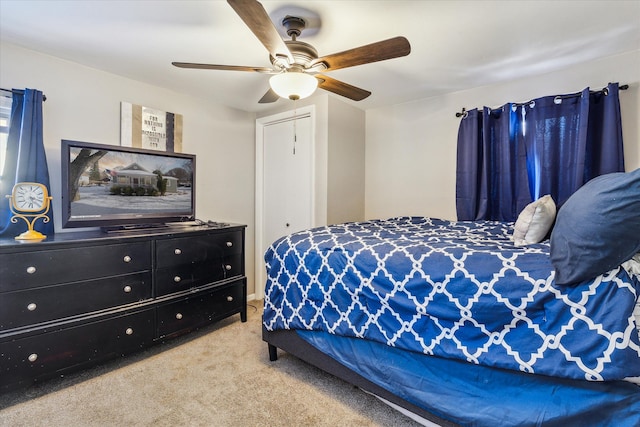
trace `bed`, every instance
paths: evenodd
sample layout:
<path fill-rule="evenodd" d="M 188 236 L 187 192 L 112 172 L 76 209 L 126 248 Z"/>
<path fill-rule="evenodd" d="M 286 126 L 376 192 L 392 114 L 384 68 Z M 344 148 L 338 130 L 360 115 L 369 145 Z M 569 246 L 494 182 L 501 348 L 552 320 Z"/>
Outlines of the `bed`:
<path fill-rule="evenodd" d="M 534 425 L 640 426 L 640 256 L 640 191 L 640 168 L 616 184 L 626 195 L 611 195 L 611 182 L 601 182 L 607 197 L 588 183 L 565 203 L 557 215 L 553 201 L 543 197 L 526 208 L 515 223 L 488 221 L 453 221 L 423 217 L 401 217 L 333 225 L 297 232 L 275 241 L 265 253 L 267 273 L 263 319 L 263 338 L 268 344 L 270 359 L 276 361 L 279 348 L 371 393 L 425 425 L 521 426 Z M 523 214 L 529 215 L 523 232 Z M 582 253 L 571 246 L 577 241 Z M 602 246 L 591 252 L 589 245 Z M 598 210 L 598 196 L 604 207 Z"/>
<path fill-rule="evenodd" d="M 640 277 L 631 261 L 576 286 L 555 286 L 548 242 L 515 247 L 512 236 L 513 224 L 487 221 L 458 222 L 422 217 L 402 217 L 321 227 L 292 234 L 275 241 L 265 255 L 268 276 L 265 293 L 262 335 L 274 360 L 278 347 L 354 384 L 411 413 L 416 419 L 441 425 L 567 425 L 587 422 L 591 425 L 638 425 L 640 418 L 640 387 L 634 382 L 640 375 L 640 352 L 639 311 Z"/>

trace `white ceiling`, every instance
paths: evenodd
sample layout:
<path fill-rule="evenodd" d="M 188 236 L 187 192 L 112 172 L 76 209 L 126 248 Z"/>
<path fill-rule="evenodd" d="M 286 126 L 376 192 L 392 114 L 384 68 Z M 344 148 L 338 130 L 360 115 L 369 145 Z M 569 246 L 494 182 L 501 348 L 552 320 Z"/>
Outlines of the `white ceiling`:
<path fill-rule="evenodd" d="M 640 0 L 626 1 L 567 0 L 437 1 L 304 1 L 300 0 L 282 1 L 262 0 L 263 7 L 277 23 L 285 14 L 297 15 L 301 8 L 316 14 L 304 16 L 320 27 L 302 33 L 299 40 L 311 43 L 323 56 L 400 35 L 404 36 L 411 42 L 412 52 L 405 57 L 333 71 L 329 76 L 372 92 L 371 97 L 359 102 L 348 101 L 364 109 L 403 102 L 544 73 L 601 57 L 640 49 Z M 180 69 L 171 65 L 171 61 L 271 67 L 267 51 L 226 1 L 112 0 L 43 0 L 0 0 L 0 40 L 136 80 L 205 98 L 246 111 L 259 111 L 274 105 L 261 106 L 257 102 L 268 89 L 268 75 L 248 72 Z"/>

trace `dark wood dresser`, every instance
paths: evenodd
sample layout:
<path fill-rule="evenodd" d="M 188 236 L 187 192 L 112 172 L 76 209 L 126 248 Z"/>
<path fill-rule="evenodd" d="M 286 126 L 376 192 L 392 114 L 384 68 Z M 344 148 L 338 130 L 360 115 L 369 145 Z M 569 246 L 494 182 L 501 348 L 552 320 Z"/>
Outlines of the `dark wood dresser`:
<path fill-rule="evenodd" d="M 40 242 L 20 243 L 12 239 L 0 239 L 0 391 L 16 388 L 82 368 L 136 351 L 160 341 L 184 334 L 210 323 L 239 313 L 242 322 L 246 322 L 245 231 L 243 224 L 219 227 L 195 226 L 171 227 L 153 231 L 140 231 L 117 233 L 87 232 L 59 233 Z"/>

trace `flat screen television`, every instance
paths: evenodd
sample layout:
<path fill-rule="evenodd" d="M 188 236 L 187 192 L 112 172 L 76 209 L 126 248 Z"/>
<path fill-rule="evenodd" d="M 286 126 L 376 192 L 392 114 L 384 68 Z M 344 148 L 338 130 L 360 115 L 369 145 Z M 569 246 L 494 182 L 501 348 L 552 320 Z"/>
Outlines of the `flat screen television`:
<path fill-rule="evenodd" d="M 88 227 L 101 227 L 104 231 L 163 226 L 167 224 L 195 220 L 195 177 L 196 155 L 67 140 L 62 140 L 61 166 L 62 174 L 62 210 L 63 228 Z"/>

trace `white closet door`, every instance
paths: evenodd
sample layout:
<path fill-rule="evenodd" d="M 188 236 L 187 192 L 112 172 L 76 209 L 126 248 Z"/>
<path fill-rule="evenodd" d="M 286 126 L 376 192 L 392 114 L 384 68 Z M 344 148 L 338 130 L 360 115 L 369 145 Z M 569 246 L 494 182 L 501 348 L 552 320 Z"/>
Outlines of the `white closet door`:
<path fill-rule="evenodd" d="M 312 223 L 312 134 L 311 117 L 302 117 L 295 120 L 291 119 L 266 125 L 264 129 L 264 158 L 263 235 L 264 250 L 277 239 L 290 233 L 311 227 Z"/>

